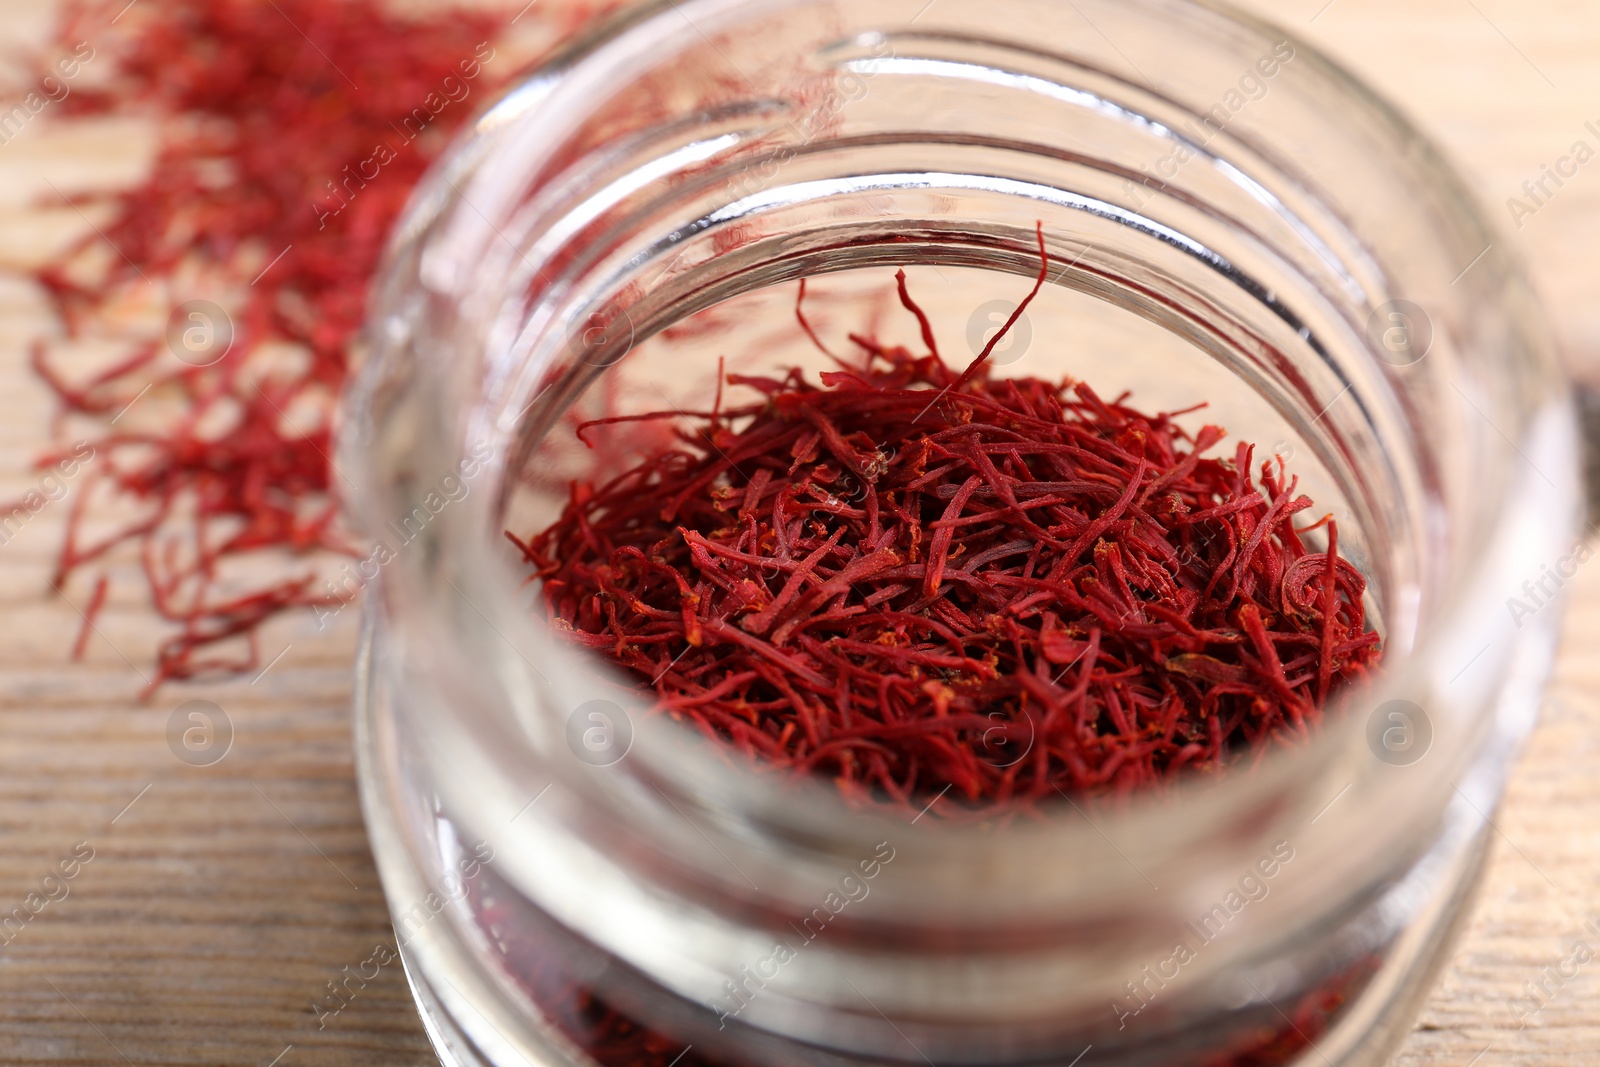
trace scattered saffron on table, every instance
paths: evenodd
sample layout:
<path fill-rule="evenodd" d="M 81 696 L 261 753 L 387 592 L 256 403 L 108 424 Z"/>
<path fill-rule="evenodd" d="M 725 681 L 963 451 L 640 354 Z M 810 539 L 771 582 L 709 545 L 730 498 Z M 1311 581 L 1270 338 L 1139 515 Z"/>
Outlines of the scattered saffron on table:
<path fill-rule="evenodd" d="M 417 180 L 447 140 L 517 69 L 494 45 L 514 16 L 557 41 L 609 3 L 546 3 L 520 13 L 459 7 L 401 15 L 381 0 L 148 0 L 134 6 L 117 0 L 70 6 L 55 48 L 91 57 L 53 113 L 79 117 L 146 116 L 159 122 L 160 146 L 148 177 L 130 189 L 69 199 L 95 226 L 36 273 L 62 324 L 63 335 L 35 343 L 32 364 L 60 401 L 61 433 L 87 436 L 98 456 L 78 485 L 53 585 L 131 545 L 139 548 L 149 602 L 176 631 L 160 648 L 151 686 L 213 670 L 253 670 L 258 664 L 255 634 L 264 622 L 294 608 L 344 601 L 359 591 L 328 582 L 317 566 L 355 549 L 336 523 L 343 483 L 332 465 L 331 417 L 364 312 L 366 290 L 391 226 Z M 74 346 L 105 337 L 124 348 L 112 362 L 85 373 L 73 366 Z M 129 324 L 152 311 L 166 331 Z"/>
<path fill-rule="evenodd" d="M 898 294 L 920 325 L 925 353 L 853 336 L 865 359 L 809 381 L 797 370 L 779 378 L 726 375 L 726 384 L 753 392 L 752 402 L 696 412 L 670 446 L 597 484 L 576 482 L 558 520 L 524 540 L 509 532 L 541 584 L 549 621 L 653 690 L 657 708 L 769 766 L 832 777 L 846 794 L 917 807 L 941 793 L 983 804 L 1138 790 L 1190 769 L 1217 773 L 1248 753 L 1306 741 L 1336 688 L 1369 674 L 1380 657 L 1379 636 L 1364 623 L 1364 576 L 1338 553 L 1338 529 L 1331 517 L 1299 528 L 1294 518 L 1313 506 L 1279 460 L 1262 464 L 1253 482 L 1254 446 L 1240 442 L 1230 458 L 1210 457 L 1225 431 L 1207 424 L 1191 436 L 1172 414 L 1147 414 L 1080 383 L 990 376 L 985 360 L 1004 331 L 960 374 L 942 360 L 928 318 L 909 295 L 902 271 Z M 683 412 L 657 412 L 587 423 L 577 432 L 586 441 L 619 420 L 683 418 Z M 1314 552 L 1304 536 L 1326 526 L 1327 550 Z"/>

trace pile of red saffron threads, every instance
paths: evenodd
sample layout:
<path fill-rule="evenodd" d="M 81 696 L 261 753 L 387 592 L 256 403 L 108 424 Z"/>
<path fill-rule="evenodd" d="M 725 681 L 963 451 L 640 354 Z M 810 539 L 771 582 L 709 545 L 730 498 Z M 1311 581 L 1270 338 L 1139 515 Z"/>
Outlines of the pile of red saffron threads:
<path fill-rule="evenodd" d="M 854 336 L 866 359 L 808 381 L 797 370 L 779 378 L 725 376 L 757 397 L 741 407 L 716 402 L 677 434 L 677 444 L 598 484 L 575 483 L 559 520 L 518 544 L 541 585 L 550 621 L 654 690 L 657 708 L 769 766 L 831 777 L 847 795 L 916 807 L 943 793 L 979 805 L 1144 789 L 1189 769 L 1216 773 L 1245 753 L 1304 742 L 1336 688 L 1370 673 L 1380 657 L 1379 636 L 1365 627 L 1362 573 L 1339 555 L 1337 525 L 1329 518 L 1297 529 L 1294 518 L 1312 506 L 1279 462 L 1265 462 L 1252 482 L 1253 445 L 1237 444 L 1231 459 L 1207 457 L 1225 432 L 1207 424 L 1191 437 L 1170 414 L 1147 415 L 1080 382 L 991 377 L 985 362 L 1004 329 L 963 373 L 947 366 L 901 272 L 898 295 L 921 326 L 925 354 Z M 1303 535 L 1325 525 L 1328 550 L 1312 551 Z M 681 418 L 676 411 L 623 418 Z"/>
<path fill-rule="evenodd" d="M 59 588 L 83 568 L 104 566 L 125 545 L 139 548 L 147 596 L 174 631 L 161 647 L 150 687 L 213 670 L 254 670 L 262 623 L 292 609 L 343 602 L 358 592 L 317 575 L 317 563 L 355 552 L 336 524 L 343 484 L 331 461 L 331 416 L 364 313 L 366 290 L 391 226 L 418 179 L 452 134 L 517 70 L 494 42 L 518 18 L 552 42 L 569 34 L 606 3 L 532 4 L 520 14 L 455 7 L 402 15 L 381 0 L 148 0 L 133 6 L 116 1 L 73 5 L 63 20 L 57 47 L 87 40 L 96 56 L 58 112 L 75 117 L 144 116 L 159 123 L 160 147 L 148 177 L 132 188 L 68 200 L 95 225 L 36 274 L 62 324 L 62 334 L 35 344 L 32 363 L 59 399 L 63 427 L 92 444 L 96 458 L 79 484 L 52 583 Z M 123 347 L 120 357 L 85 374 L 72 366 L 72 347 L 107 337 Z M 96 581 L 74 656 L 79 656 L 107 591 L 103 572 Z M 167 335 L 187 332 L 218 350 L 176 351 Z M 130 327 L 152 311 L 168 330 Z M 206 300 L 223 312 L 192 314 L 194 300 Z"/>

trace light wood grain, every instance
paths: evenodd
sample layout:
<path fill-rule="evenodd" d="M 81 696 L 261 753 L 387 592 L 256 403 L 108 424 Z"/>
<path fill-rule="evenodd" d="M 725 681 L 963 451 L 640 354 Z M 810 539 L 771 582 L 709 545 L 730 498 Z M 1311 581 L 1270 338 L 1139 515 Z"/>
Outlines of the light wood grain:
<path fill-rule="evenodd" d="M 89 842 L 95 858 L 0 951 L 0 1062 L 7 1064 L 164 1064 L 399 1065 L 432 1063 L 401 975 L 391 966 L 321 1029 L 310 1004 L 344 966 L 357 964 L 390 932 L 355 801 L 349 734 L 350 612 L 332 633 L 317 633 L 307 619 L 274 627 L 263 639 L 265 657 L 289 650 L 260 680 L 165 691 L 147 705 L 134 700 L 156 634 L 144 609 L 118 589 L 82 666 L 63 662 L 79 616 L 46 586 L 48 554 L 65 509 L 53 504 L 0 553 L 0 916 L 19 905 L 79 842 Z M 1293 0 L 1249 5 L 1324 46 L 1397 101 L 1454 155 L 1529 264 L 1573 368 L 1600 376 L 1600 256 L 1600 161 L 1585 169 L 1518 230 L 1503 205 L 1600 117 L 1600 13 L 1591 0 Z M 1600 566 L 1589 566 L 1572 585 L 1565 643 L 1548 705 L 1499 813 L 1493 865 L 1465 938 L 1396 1063 L 1408 1067 L 1555 1067 L 1600 1062 L 1599 960 L 1582 969 L 1525 1028 L 1510 999 L 1566 955 L 1586 920 L 1600 918 L 1600 677 Z M 19 273 L 82 224 L 70 210 L 37 210 L 46 177 L 65 190 L 137 175 L 149 138 L 126 124 L 64 130 L 42 123 L 0 150 L 0 498 L 31 487 L 30 458 L 48 433 L 48 397 L 26 371 L 25 342 L 50 326 L 45 307 Z M 169 752 L 164 730 L 177 703 L 201 697 L 224 708 L 237 731 L 232 751 L 213 768 L 188 768 Z M 48 4 L 0 1 L 0 36 L 7 44 L 43 33 Z M 88 589 L 71 587 L 67 599 L 82 605 Z"/>

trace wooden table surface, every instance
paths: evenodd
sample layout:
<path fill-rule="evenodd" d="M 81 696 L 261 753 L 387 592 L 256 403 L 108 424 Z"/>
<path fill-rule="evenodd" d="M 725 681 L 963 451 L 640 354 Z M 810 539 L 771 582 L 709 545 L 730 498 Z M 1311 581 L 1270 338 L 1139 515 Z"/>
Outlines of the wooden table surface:
<path fill-rule="evenodd" d="M 391 935 L 359 814 L 349 745 L 351 626 L 318 634 L 308 620 L 289 621 L 264 635 L 264 657 L 284 654 L 264 675 L 225 684 L 165 689 L 149 704 L 135 699 L 157 634 L 143 605 L 115 593 L 83 665 L 65 662 L 88 589 L 55 596 L 45 578 L 65 506 L 51 505 L 0 551 L 0 918 L 36 893 L 49 901 L 26 926 L 0 929 L 0 1064 L 408 1065 L 433 1063 L 400 972 L 391 966 L 321 1027 L 311 1005 L 325 985 Z M 1251 6 L 1325 47 L 1402 105 L 1452 152 L 1528 261 L 1574 370 L 1600 375 L 1600 163 L 1581 172 L 1517 229 L 1504 203 L 1581 138 L 1600 141 L 1584 124 L 1600 118 L 1600 10 L 1589 0 L 1251 0 Z M 1584 568 L 1573 584 L 1562 656 L 1544 713 L 1499 813 L 1492 867 L 1471 925 L 1396 1064 L 1496 1067 L 1600 1063 L 1600 961 L 1579 969 L 1536 1018 L 1521 1026 L 1511 998 L 1564 958 L 1600 910 L 1600 777 L 1587 762 L 1600 754 L 1600 569 Z M 26 370 L 26 341 L 49 327 L 47 312 L 23 270 L 81 223 L 67 209 L 38 210 L 50 182 L 67 191 L 138 174 L 150 147 L 135 128 L 70 129 L 42 122 L 0 149 L 0 498 L 19 495 L 37 484 L 28 463 L 48 432 L 48 397 Z M 233 723 L 232 749 L 213 767 L 190 767 L 173 756 L 166 730 L 178 704 L 195 698 L 215 702 Z M 49 16 L 42 0 L 0 0 L 0 45 L 38 36 Z"/>

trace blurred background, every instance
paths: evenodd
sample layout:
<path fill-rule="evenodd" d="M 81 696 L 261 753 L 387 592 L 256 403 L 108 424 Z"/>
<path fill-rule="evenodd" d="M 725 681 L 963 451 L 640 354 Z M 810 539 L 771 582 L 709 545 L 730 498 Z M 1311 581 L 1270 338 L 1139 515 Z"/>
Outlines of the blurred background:
<path fill-rule="evenodd" d="M 164 631 L 135 587 L 114 583 L 92 627 L 84 627 L 94 583 L 50 584 L 71 506 L 69 490 L 0 544 L 0 1062 L 8 1064 L 427 1064 L 434 1063 L 397 964 L 368 969 L 375 948 L 394 938 L 363 833 L 353 777 L 348 714 L 356 612 L 297 611 L 272 619 L 260 633 L 258 663 L 233 679 L 168 683 L 141 700 Z M 1600 63 L 1600 9 L 1579 0 L 1252 0 L 1244 5 L 1339 59 L 1420 124 L 1460 167 L 1533 275 L 1561 352 L 1578 380 L 1600 378 Z M 1582 942 L 1600 946 L 1600 779 L 1588 769 L 1599 748 L 1600 570 L 1583 567 L 1569 585 L 1565 644 L 1542 720 L 1497 816 L 1494 863 L 1466 935 L 1396 1063 L 1407 1066 L 1592 1064 L 1600 1044 L 1600 964 L 1553 972 Z M 55 398 L 29 366 L 32 343 L 61 329 L 36 271 L 105 221 L 75 204 L 78 197 L 146 182 L 156 157 L 156 128 L 135 116 L 76 118 L 50 106 L 15 128 L 0 127 L 0 500 L 41 488 L 37 457 L 60 436 Z M 0 0 L 0 51 L 7 108 L 29 92 L 31 53 L 51 40 L 63 10 L 43 0 Z M 497 63 L 501 76 L 573 27 L 573 0 L 495 8 L 514 22 Z M 321 998 L 353 969 L 363 970 L 357 994 L 335 1015 Z M 1526 1015 L 1527 982 L 1556 990 L 1540 1013 Z M 97 29 L 114 42 L 123 14 Z M 69 655 L 86 630 L 81 662 Z"/>

